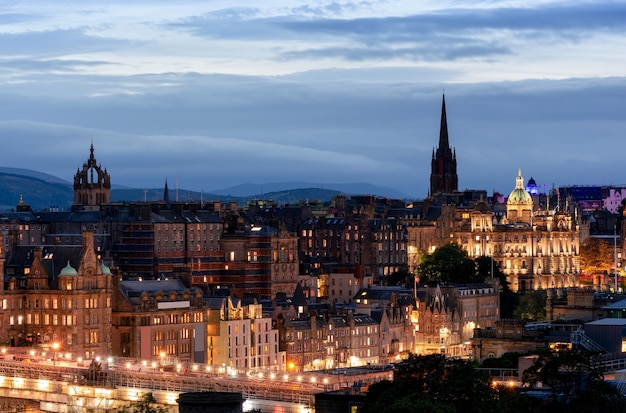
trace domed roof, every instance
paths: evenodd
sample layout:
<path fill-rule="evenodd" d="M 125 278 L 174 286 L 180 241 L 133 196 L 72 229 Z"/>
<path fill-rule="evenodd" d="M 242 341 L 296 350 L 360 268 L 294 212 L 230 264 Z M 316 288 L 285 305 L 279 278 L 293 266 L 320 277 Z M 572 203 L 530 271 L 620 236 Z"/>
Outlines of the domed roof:
<path fill-rule="evenodd" d="M 533 201 L 531 196 L 528 191 L 524 187 L 524 180 L 521 174 L 521 169 L 518 170 L 518 175 L 516 179 L 516 185 L 514 190 L 510 194 L 507 200 L 507 205 L 516 204 L 527 204 L 532 205 Z"/>
<path fill-rule="evenodd" d="M 67 265 L 60 271 L 59 275 L 62 276 L 78 276 L 78 274 L 77 270 L 72 267 L 68 261 Z"/>
<path fill-rule="evenodd" d="M 109 267 L 103 263 L 102 262 L 101 267 L 102 273 L 105 275 L 112 275 L 112 273 Z"/>

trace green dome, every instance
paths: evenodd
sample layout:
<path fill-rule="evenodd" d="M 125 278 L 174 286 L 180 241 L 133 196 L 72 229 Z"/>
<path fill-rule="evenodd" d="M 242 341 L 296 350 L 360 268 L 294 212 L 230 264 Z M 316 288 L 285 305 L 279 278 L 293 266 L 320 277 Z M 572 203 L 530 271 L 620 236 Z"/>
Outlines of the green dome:
<path fill-rule="evenodd" d="M 109 267 L 103 263 L 101 265 L 102 274 L 107 275 L 112 275 L 112 273 Z"/>
<path fill-rule="evenodd" d="M 67 264 L 60 272 L 59 275 L 62 276 L 78 276 L 78 272 L 70 265 L 69 260 Z"/>
<path fill-rule="evenodd" d="M 518 175 L 516 179 L 516 184 L 515 188 L 509 195 L 507 202 L 508 205 L 517 204 L 525 204 L 532 205 L 533 201 L 531 196 L 524 186 L 524 180 L 521 174 L 521 168 L 518 172 Z"/>

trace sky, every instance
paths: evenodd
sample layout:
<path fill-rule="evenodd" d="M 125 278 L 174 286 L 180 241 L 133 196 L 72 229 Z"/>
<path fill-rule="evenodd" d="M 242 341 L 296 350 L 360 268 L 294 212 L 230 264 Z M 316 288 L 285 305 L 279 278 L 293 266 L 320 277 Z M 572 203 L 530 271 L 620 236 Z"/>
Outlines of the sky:
<path fill-rule="evenodd" d="M 307 182 L 322 186 L 338 183 L 364 182 L 395 189 L 415 199 L 427 197 L 432 153 L 438 143 L 442 96 L 445 92 L 450 145 L 456 150 L 460 189 L 483 189 L 507 194 L 513 189 L 519 168 L 527 181 L 532 176 L 541 188 L 568 185 L 623 185 L 626 144 L 626 1 L 531 0 L 527 1 L 413 0 L 330 1 L 270 0 L 256 2 L 237 0 L 173 1 L 169 0 L 49 1 L 6 0 L 0 3 L 0 166 L 33 169 L 69 180 L 86 159 L 93 141 L 97 161 L 110 173 L 113 184 L 142 188 L 162 188 L 165 181 L 185 189 L 208 192 L 246 183 Z"/>

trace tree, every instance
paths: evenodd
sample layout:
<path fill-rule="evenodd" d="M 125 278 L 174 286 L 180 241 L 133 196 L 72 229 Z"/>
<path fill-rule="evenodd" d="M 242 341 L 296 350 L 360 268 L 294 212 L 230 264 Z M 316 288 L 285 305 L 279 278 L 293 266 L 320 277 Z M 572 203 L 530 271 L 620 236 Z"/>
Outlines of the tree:
<path fill-rule="evenodd" d="M 461 412 L 485 412 L 494 411 L 494 407 L 497 402 L 496 390 L 490 386 L 489 378 L 485 372 L 475 369 L 468 360 L 447 358 L 443 355 L 437 354 L 419 356 L 411 353 L 408 358 L 397 364 L 393 382 L 386 381 L 370 386 L 363 408 L 363 413 L 405 412 L 409 413 L 426 412 L 446 413 Z"/>
<path fill-rule="evenodd" d="M 608 272 L 612 269 L 614 258 L 609 244 L 601 239 L 593 238 L 587 238 L 580 247 L 580 256 L 581 270 L 586 273 L 603 272 Z"/>
<path fill-rule="evenodd" d="M 142 399 L 129 405 L 122 407 L 117 413 L 166 413 L 169 411 L 165 408 L 160 406 L 154 406 L 157 401 L 152 393 L 146 393 L 142 398 Z"/>
<path fill-rule="evenodd" d="M 481 364 L 481 368 L 509 368 L 514 369 L 518 368 L 519 360 L 521 353 L 515 352 L 505 352 L 501 357 L 497 358 L 486 358 Z"/>
<path fill-rule="evenodd" d="M 406 270 L 400 270 L 396 271 L 389 275 L 385 281 L 386 285 L 391 286 L 404 285 L 408 285 L 412 286 L 414 278 L 414 275 Z"/>
<path fill-rule="evenodd" d="M 570 350 L 558 352 L 549 352 L 538 357 L 531 367 L 525 370 L 522 378 L 524 385 L 534 388 L 540 383 L 543 389 L 547 389 L 548 396 L 543 411 L 555 411 L 559 409 L 570 412 L 587 412 L 626 411 L 626 400 L 616 388 L 605 383 L 603 374 L 593 361 L 592 357 L 593 353 L 583 350 Z"/>
<path fill-rule="evenodd" d="M 476 263 L 470 258 L 465 250 L 455 243 L 449 243 L 438 248 L 431 254 L 426 254 L 422 256 L 417 269 L 421 281 L 430 282 L 469 283 L 484 282 L 484 276 L 477 273 Z"/>
<path fill-rule="evenodd" d="M 546 317 L 546 309 L 545 311 L 547 295 L 546 290 L 537 290 L 535 291 L 525 293 L 521 298 L 517 307 L 512 313 L 515 318 L 527 321 L 543 321 Z"/>
<path fill-rule="evenodd" d="M 492 257 L 484 256 L 480 256 L 475 259 L 477 271 L 477 274 L 484 278 L 491 277 L 498 279 L 500 291 L 500 314 L 501 318 L 512 318 L 514 309 L 517 306 L 518 300 L 515 294 L 511 291 L 509 281 L 508 283 L 506 275 L 501 270 L 499 264 L 492 259 Z"/>

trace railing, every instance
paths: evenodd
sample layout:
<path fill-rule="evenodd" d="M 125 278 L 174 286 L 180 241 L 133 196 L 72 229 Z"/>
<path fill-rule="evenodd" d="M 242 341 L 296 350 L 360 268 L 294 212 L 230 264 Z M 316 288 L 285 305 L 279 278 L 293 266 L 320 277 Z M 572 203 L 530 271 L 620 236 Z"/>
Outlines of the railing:
<path fill-rule="evenodd" d="M 620 352 L 618 353 L 610 353 L 600 354 L 593 356 L 592 361 L 593 365 L 599 369 L 604 372 L 612 372 L 626 368 L 626 354 Z"/>
<path fill-rule="evenodd" d="M 586 336 L 581 326 L 578 329 L 570 333 L 570 338 L 572 345 L 577 346 L 581 346 L 587 350 L 602 353 L 606 353 L 605 349 L 597 343 L 587 336 Z"/>
<path fill-rule="evenodd" d="M 191 372 L 186 374 L 170 373 L 157 371 L 135 372 L 123 368 L 97 371 L 89 374 L 87 368 L 71 366 L 55 366 L 38 363 L 31 363 L 16 361 L 0 361 L 0 388 L 15 388 L 16 379 L 20 380 L 19 392 L 30 392 L 66 394 L 75 393 L 77 388 L 90 388 L 111 389 L 111 398 L 124 403 L 133 399 L 127 395 L 146 392 L 163 393 L 178 393 L 216 391 L 239 392 L 246 399 L 252 399 L 285 402 L 309 406 L 314 405 L 314 394 L 323 390 L 327 384 L 323 381 L 317 382 L 305 382 L 301 378 L 294 381 L 292 377 L 282 375 L 271 378 L 251 377 L 244 375 L 234 377 L 224 374 L 201 372 Z M 42 387 L 42 379 L 51 382 Z M 170 401 L 176 399 L 169 396 Z"/>

